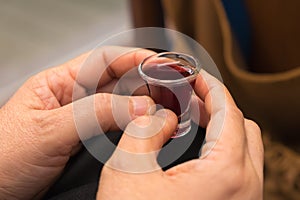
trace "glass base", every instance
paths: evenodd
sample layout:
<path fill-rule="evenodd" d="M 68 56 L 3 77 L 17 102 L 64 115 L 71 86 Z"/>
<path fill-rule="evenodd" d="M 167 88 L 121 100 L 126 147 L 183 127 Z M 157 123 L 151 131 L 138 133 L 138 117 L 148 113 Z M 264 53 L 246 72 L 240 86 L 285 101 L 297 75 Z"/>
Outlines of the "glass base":
<path fill-rule="evenodd" d="M 188 120 L 179 124 L 178 125 L 177 129 L 174 133 L 174 135 L 170 138 L 178 138 L 183 136 L 187 134 L 191 129 L 191 120 Z"/>

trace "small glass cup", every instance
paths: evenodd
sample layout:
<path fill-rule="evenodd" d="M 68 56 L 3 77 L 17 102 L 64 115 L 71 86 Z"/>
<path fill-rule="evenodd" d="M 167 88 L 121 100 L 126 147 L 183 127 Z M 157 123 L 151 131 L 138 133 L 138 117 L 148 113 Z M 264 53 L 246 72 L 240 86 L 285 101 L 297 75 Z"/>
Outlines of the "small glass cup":
<path fill-rule="evenodd" d="M 178 116 L 178 127 L 172 138 L 175 138 L 183 136 L 189 132 L 191 128 L 190 107 L 191 98 L 195 81 L 200 69 L 200 66 L 196 59 L 189 55 L 175 52 L 165 52 L 156 54 L 146 58 L 141 62 L 138 68 L 139 74 L 146 83 L 149 95 L 155 102 L 155 103 L 173 111 Z"/>

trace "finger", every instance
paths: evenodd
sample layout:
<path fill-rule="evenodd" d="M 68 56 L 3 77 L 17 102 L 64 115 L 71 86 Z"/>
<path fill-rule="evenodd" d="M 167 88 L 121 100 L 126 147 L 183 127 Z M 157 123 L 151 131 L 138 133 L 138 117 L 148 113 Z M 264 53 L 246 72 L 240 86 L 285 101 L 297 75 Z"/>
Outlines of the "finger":
<path fill-rule="evenodd" d="M 82 64 L 80 68 L 77 66 L 71 68 L 76 78 L 76 81 L 82 86 L 90 90 L 102 87 L 114 79 L 118 79 L 119 78 L 132 68 L 137 67 L 142 60 L 151 55 L 155 54 L 154 52 L 147 50 L 143 49 L 123 47 L 110 46 L 106 47 L 99 48 L 89 54 L 87 58 Z"/>
<path fill-rule="evenodd" d="M 132 97 L 101 93 L 81 99 L 73 103 L 57 109 L 48 111 L 48 120 L 52 121 L 53 127 L 57 131 L 51 131 L 58 133 L 48 137 L 53 137 L 53 140 L 57 140 L 67 145 L 76 145 L 80 140 L 84 140 L 96 135 L 109 131 L 123 129 L 132 120 L 139 116 L 153 112 L 152 110 L 154 103 L 152 99 L 146 96 L 132 96 Z"/>
<path fill-rule="evenodd" d="M 155 115 L 142 116 L 137 118 L 128 125 L 125 130 L 124 134 L 119 143 L 118 147 L 127 151 L 135 153 L 146 153 L 159 150 L 166 141 L 172 136 L 176 129 L 177 123 L 177 117 L 172 111 L 163 109 L 165 110 L 160 110 L 155 113 Z"/>
<path fill-rule="evenodd" d="M 201 70 L 199 75 L 195 83 L 195 92 L 204 102 L 206 111 L 210 118 L 207 128 L 205 142 L 201 150 L 202 157 L 206 156 L 213 150 L 226 155 L 227 156 L 231 156 L 230 153 L 235 153 L 235 155 L 240 156 L 244 151 L 236 152 L 232 152 L 240 150 L 244 147 L 245 143 L 244 124 L 244 118 L 242 113 L 237 107 L 234 102 L 230 94 L 226 88 L 222 83 L 212 76 L 203 70 Z"/>
<path fill-rule="evenodd" d="M 226 87 L 217 79 L 202 69 L 197 77 L 195 84 L 195 92 L 205 104 L 208 114 L 211 115 L 216 114 L 219 110 L 223 110 L 226 105 L 227 104 L 232 106 L 236 106 L 236 105 L 232 97 Z"/>
<path fill-rule="evenodd" d="M 245 126 L 247 141 L 248 148 L 250 156 L 250 157 L 255 168 L 261 181 L 263 180 L 263 173 L 264 153 L 264 149 L 261 135 L 261 131 L 259 127 L 255 122 L 251 120 L 245 119 Z"/>
<path fill-rule="evenodd" d="M 133 173 L 140 173 L 151 172 L 156 170 L 160 170 L 160 166 L 158 164 L 156 160 L 158 152 L 166 141 L 173 135 L 176 129 L 177 125 L 177 119 L 176 115 L 172 112 L 168 110 L 159 110 L 155 115 L 151 115 L 139 117 L 130 123 L 128 124 L 116 150 L 107 164 L 110 167 L 122 171 Z"/>
<path fill-rule="evenodd" d="M 134 68 L 129 70 L 125 73 L 118 79 L 116 79 L 112 80 L 108 83 L 99 88 L 98 88 L 97 92 L 108 92 L 116 94 L 129 95 L 140 95 L 138 96 L 145 95 L 150 95 L 145 81 L 142 79 L 138 72 L 137 68 Z"/>
<path fill-rule="evenodd" d="M 205 128 L 207 127 L 209 120 L 209 116 L 207 112 L 206 111 L 204 102 L 197 96 L 193 95 L 192 94 L 191 105 L 191 117 L 193 121 L 197 124 L 199 124 L 200 127 Z"/>
<path fill-rule="evenodd" d="M 103 86 L 111 81 L 111 80 L 119 78 L 129 70 L 135 67 L 147 56 L 154 54 L 152 51 L 134 48 L 122 47 L 103 47 L 91 52 L 83 54 L 72 60 L 57 67 L 46 70 L 33 77 L 25 84 L 35 96 L 36 95 L 43 101 L 42 104 L 45 105 L 45 109 L 53 109 L 67 104 L 75 100 L 85 97 L 89 93 L 96 93 L 98 86 Z M 41 109 L 39 105 L 34 107 Z M 106 91 L 111 92 L 113 88 L 110 88 L 110 91 L 106 90 Z"/>

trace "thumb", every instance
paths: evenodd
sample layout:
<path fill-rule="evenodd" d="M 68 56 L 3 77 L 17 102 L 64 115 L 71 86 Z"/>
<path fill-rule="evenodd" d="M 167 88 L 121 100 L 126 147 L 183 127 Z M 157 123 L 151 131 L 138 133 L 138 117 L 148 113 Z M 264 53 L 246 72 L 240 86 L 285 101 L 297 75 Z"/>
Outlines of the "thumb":
<path fill-rule="evenodd" d="M 160 169 L 156 159 L 159 151 L 163 145 L 174 133 L 176 129 L 177 125 L 177 117 L 172 111 L 168 110 L 159 110 L 153 115 L 147 115 L 139 117 L 134 120 L 128 124 L 120 141 L 115 151 L 110 159 L 106 164 L 108 167 L 125 172 L 136 173 L 144 173 L 149 172 Z"/>
<path fill-rule="evenodd" d="M 105 93 L 99 93 L 79 100 L 60 108 L 48 112 L 53 112 L 51 115 L 56 117 L 56 121 L 60 124 L 56 126 L 57 130 L 57 134 L 53 137 L 59 137 L 59 140 L 64 144 L 71 145 L 77 144 L 80 140 L 84 140 L 105 132 L 123 129 L 129 122 L 137 117 L 151 112 L 151 108 L 154 104 L 153 100 L 147 96 L 123 96 Z M 57 140 L 58 138 L 52 138 Z"/>

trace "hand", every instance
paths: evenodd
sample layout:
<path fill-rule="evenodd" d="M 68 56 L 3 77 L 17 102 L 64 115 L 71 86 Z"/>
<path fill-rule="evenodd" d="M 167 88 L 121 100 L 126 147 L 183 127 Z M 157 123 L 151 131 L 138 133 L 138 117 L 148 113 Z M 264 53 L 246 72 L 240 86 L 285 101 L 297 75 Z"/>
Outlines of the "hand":
<path fill-rule="evenodd" d="M 88 138 L 94 135 L 98 122 L 104 132 L 119 129 L 112 113 L 115 105 L 111 103 L 112 97 L 118 104 L 119 118 L 124 126 L 131 120 L 146 113 L 153 102 L 150 98 L 145 96 L 135 97 L 118 96 L 107 93 L 93 93 L 102 91 L 109 92 L 112 85 L 126 72 L 137 65 L 146 57 L 153 54 L 151 51 L 117 47 L 106 47 L 81 56 L 60 66 L 42 72 L 27 81 L 0 111 L 0 199 L 26 199 L 39 198 L 57 178 L 61 173 L 71 155 L 80 148 L 80 140 L 76 127 L 73 107 L 79 105 L 82 111 L 76 113 L 77 119 L 82 119 L 84 123 L 88 124 L 82 132 L 87 134 L 81 137 Z M 94 112 L 88 112 L 95 105 L 97 120 L 93 121 Z M 94 105 L 88 104 L 92 98 L 96 101 Z M 99 73 L 103 73 L 99 82 Z"/>
<path fill-rule="evenodd" d="M 176 127 L 176 116 L 169 110 L 159 111 L 154 115 L 140 116 L 127 126 L 116 150 L 103 169 L 97 195 L 97 199 L 139 199 L 170 199 L 174 200 L 191 199 L 262 199 L 263 177 L 263 147 L 259 128 L 254 122 L 244 118 L 242 113 L 237 107 L 224 85 L 202 70 L 195 83 L 195 92 L 198 96 L 193 99 L 193 105 L 198 104 L 200 109 L 201 117 L 199 124 L 207 128 L 206 142 L 201 151 L 201 157 L 176 166 L 166 171 L 161 170 L 156 160 L 157 152 L 173 133 Z"/>

